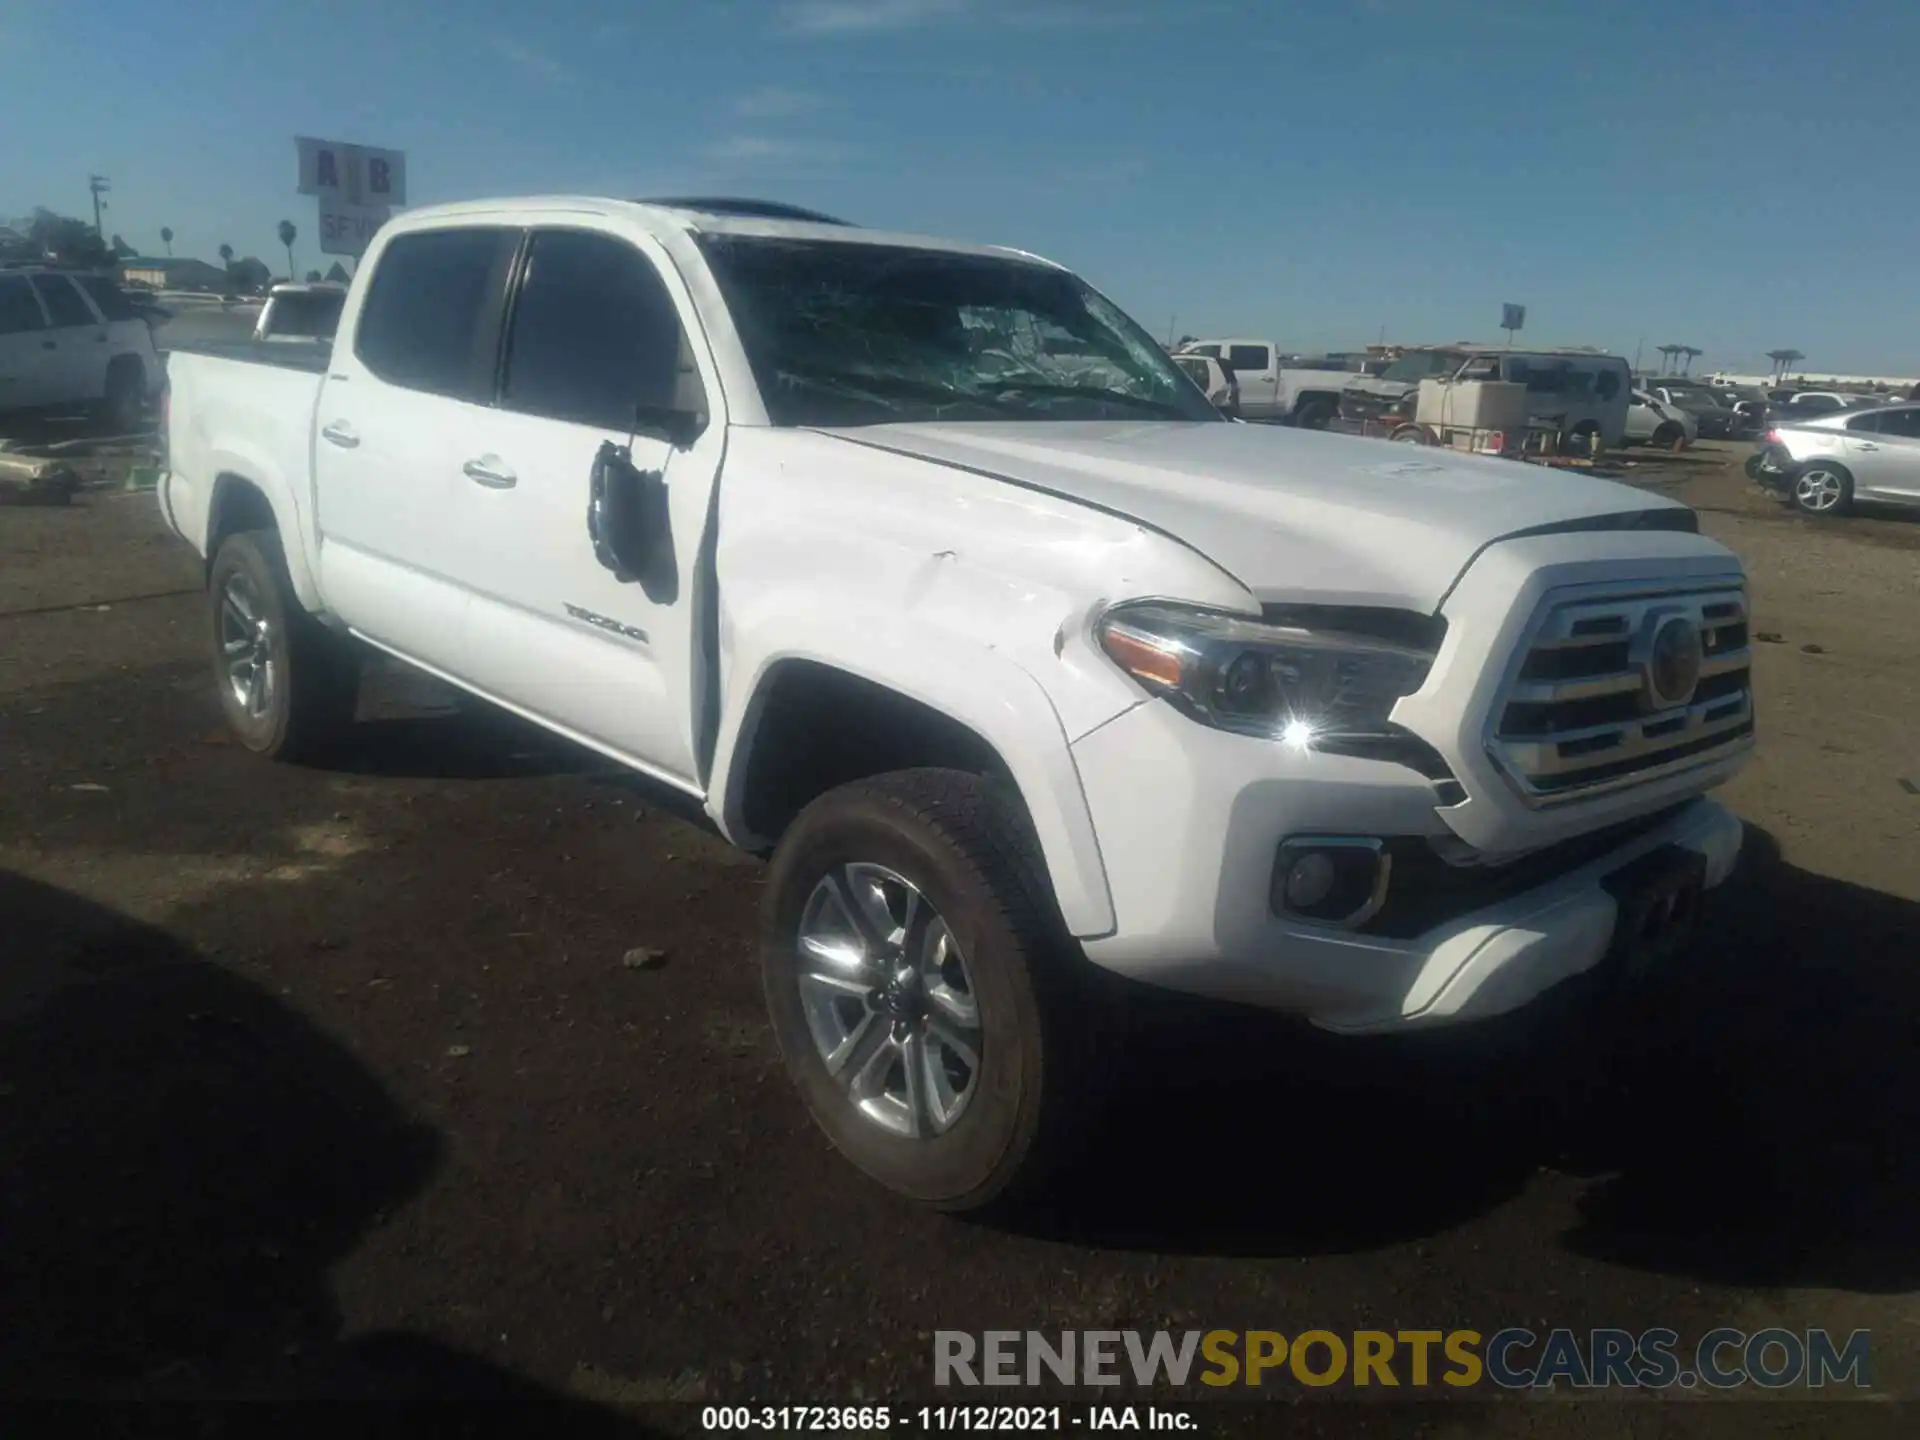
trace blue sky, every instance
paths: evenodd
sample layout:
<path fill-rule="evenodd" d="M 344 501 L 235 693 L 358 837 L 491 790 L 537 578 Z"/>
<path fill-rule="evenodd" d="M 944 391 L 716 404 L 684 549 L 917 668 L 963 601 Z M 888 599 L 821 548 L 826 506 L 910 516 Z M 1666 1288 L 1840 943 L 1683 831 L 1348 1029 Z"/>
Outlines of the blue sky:
<path fill-rule="evenodd" d="M 411 203 L 533 191 L 750 193 L 810 204 L 874 225 L 1022 245 L 1076 267 L 1154 330 L 1270 335 L 1298 349 L 1495 335 L 1502 300 L 1528 304 L 1527 337 L 1540 342 L 1701 346 L 1700 368 L 1765 369 L 1764 350 L 1792 345 L 1816 368 L 1920 373 L 1920 295 L 1912 264 L 1920 234 L 1920 7 L 1909 0 L 1662 0 L 1238 0 L 500 0 L 279 3 L 273 0 L 0 0 L 0 216 L 42 205 L 87 215 L 89 170 L 112 177 L 108 228 L 148 251 L 171 224 L 177 253 L 210 257 L 221 241 L 276 263 L 275 222 L 294 219 L 300 269 L 316 264 L 313 200 L 294 195 L 296 132 L 406 150 Z"/>

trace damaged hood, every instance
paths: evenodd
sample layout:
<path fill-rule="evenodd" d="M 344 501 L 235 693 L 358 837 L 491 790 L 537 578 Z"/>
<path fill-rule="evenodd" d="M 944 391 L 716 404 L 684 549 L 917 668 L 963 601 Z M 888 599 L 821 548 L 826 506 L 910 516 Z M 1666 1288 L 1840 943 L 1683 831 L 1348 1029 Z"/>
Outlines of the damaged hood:
<path fill-rule="evenodd" d="M 1208 557 L 1264 601 L 1380 606 L 1433 613 L 1472 559 L 1490 543 L 1519 534 L 1581 529 L 1694 528 L 1689 508 L 1629 487 L 1571 471 L 1313 431 L 1227 423 L 1063 422 L 878 425 L 820 431 L 852 443 L 950 466 L 1095 506 L 1166 534 Z"/>

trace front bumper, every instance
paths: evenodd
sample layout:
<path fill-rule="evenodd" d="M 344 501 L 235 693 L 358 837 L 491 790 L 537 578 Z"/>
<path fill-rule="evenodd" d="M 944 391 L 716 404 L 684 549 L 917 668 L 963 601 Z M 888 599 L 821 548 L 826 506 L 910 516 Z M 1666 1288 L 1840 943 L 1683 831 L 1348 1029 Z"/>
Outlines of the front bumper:
<path fill-rule="evenodd" d="M 1115 898 L 1117 929 L 1110 936 L 1082 942 L 1090 961 L 1147 985 L 1295 1014 L 1330 1032 L 1381 1033 L 1462 1023 L 1508 1013 L 1600 963 L 1612 944 L 1618 907 L 1604 881 L 1657 847 L 1676 846 L 1703 855 L 1708 888 L 1722 884 L 1734 867 L 1744 834 L 1738 818 L 1717 803 L 1698 798 L 1637 828 L 1631 838 L 1519 890 L 1464 909 L 1409 937 L 1335 928 L 1273 914 L 1268 896 L 1278 842 L 1306 832 L 1440 838 L 1432 784 L 1412 771 L 1382 762 L 1290 754 L 1277 744 L 1205 731 L 1162 705 L 1149 703 L 1089 735 L 1075 746 Z M 1166 744 L 1168 724 L 1194 732 Z"/>

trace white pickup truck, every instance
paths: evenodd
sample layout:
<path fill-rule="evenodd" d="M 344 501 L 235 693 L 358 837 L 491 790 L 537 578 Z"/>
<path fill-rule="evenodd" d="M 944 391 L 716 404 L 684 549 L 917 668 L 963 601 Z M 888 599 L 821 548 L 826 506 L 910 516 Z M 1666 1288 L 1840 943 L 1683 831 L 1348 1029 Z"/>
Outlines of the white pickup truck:
<path fill-rule="evenodd" d="M 1343 1033 L 1445 1025 L 1509 1011 L 1582 972 L 1621 976 L 1671 955 L 1738 856 L 1741 825 L 1705 793 L 1746 761 L 1754 738 L 1743 570 L 1682 505 L 1590 477 L 1224 420 L 1146 332 L 1075 275 L 1026 253 L 860 229 L 747 204 L 547 198 L 417 208 L 382 228 L 349 292 L 329 361 L 300 350 L 171 355 L 163 515 L 207 561 L 206 641 L 225 714 L 247 747 L 273 757 L 312 751 L 352 718 L 359 644 L 395 655 L 694 797 L 731 842 L 770 854 L 762 963 L 773 1024 L 797 1087 L 821 1128 L 856 1165 L 901 1193 L 952 1210 L 1033 1185 L 1102 1084 L 1090 993 L 1160 987 L 1285 1011 Z"/>
<path fill-rule="evenodd" d="M 1178 352 L 1218 359 L 1230 369 L 1238 386 L 1238 414 L 1248 420 L 1287 423 L 1303 429 L 1325 429 L 1338 413 L 1344 387 L 1355 377 L 1341 361 L 1322 365 L 1288 366 L 1278 345 L 1270 340 L 1224 339 L 1189 341 Z"/>

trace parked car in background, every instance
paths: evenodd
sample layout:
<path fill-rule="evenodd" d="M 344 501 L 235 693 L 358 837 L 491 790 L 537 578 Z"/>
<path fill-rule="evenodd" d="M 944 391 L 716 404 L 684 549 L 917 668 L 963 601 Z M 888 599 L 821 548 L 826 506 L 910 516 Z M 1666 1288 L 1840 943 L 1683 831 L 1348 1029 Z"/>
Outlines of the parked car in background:
<path fill-rule="evenodd" d="M 297 342 L 330 341 L 334 335 L 347 293 L 345 285 L 331 282 L 281 283 L 272 287 L 255 326 L 253 339 L 264 342 Z"/>
<path fill-rule="evenodd" d="M 1807 515 L 1824 518 L 1846 514 L 1856 499 L 1920 509 L 1920 404 L 1896 404 L 1862 409 L 1851 408 L 1804 420 L 1778 423 L 1769 429 L 1747 473 Z"/>
<path fill-rule="evenodd" d="M 1209 401 L 1224 414 L 1237 418 L 1239 414 L 1239 387 L 1233 372 L 1220 360 L 1210 356 L 1180 353 L 1173 356 L 1175 365 L 1191 377 L 1206 395 Z"/>
<path fill-rule="evenodd" d="M 1769 423 L 1805 421 L 1886 403 L 1880 398 L 1830 391 L 1797 391 L 1786 401 L 1769 405 Z"/>
<path fill-rule="evenodd" d="M 1324 429 L 1338 412 L 1341 392 L 1349 376 L 1343 364 L 1338 370 L 1288 364 L 1289 357 L 1271 340 L 1221 339 L 1189 342 L 1179 353 L 1219 359 L 1226 364 L 1239 388 L 1239 412 L 1244 419 L 1288 423 L 1304 429 Z"/>
<path fill-rule="evenodd" d="M 1715 389 L 1701 382 L 1677 380 L 1670 376 L 1642 381 L 1641 390 L 1675 408 L 1688 412 L 1694 418 L 1698 439 L 1718 440 L 1735 438 L 1737 416 L 1731 405 L 1724 401 Z"/>
<path fill-rule="evenodd" d="M 1698 437 L 1697 421 L 1691 413 L 1647 391 L 1635 389 L 1631 394 L 1625 429 L 1625 444 L 1643 444 L 1677 450 L 1693 443 Z"/>
<path fill-rule="evenodd" d="M 14 413 L 88 408 L 109 430 L 132 431 L 141 424 L 149 400 L 164 378 L 149 325 L 110 277 L 35 267 L 0 270 L 0 412 Z"/>

